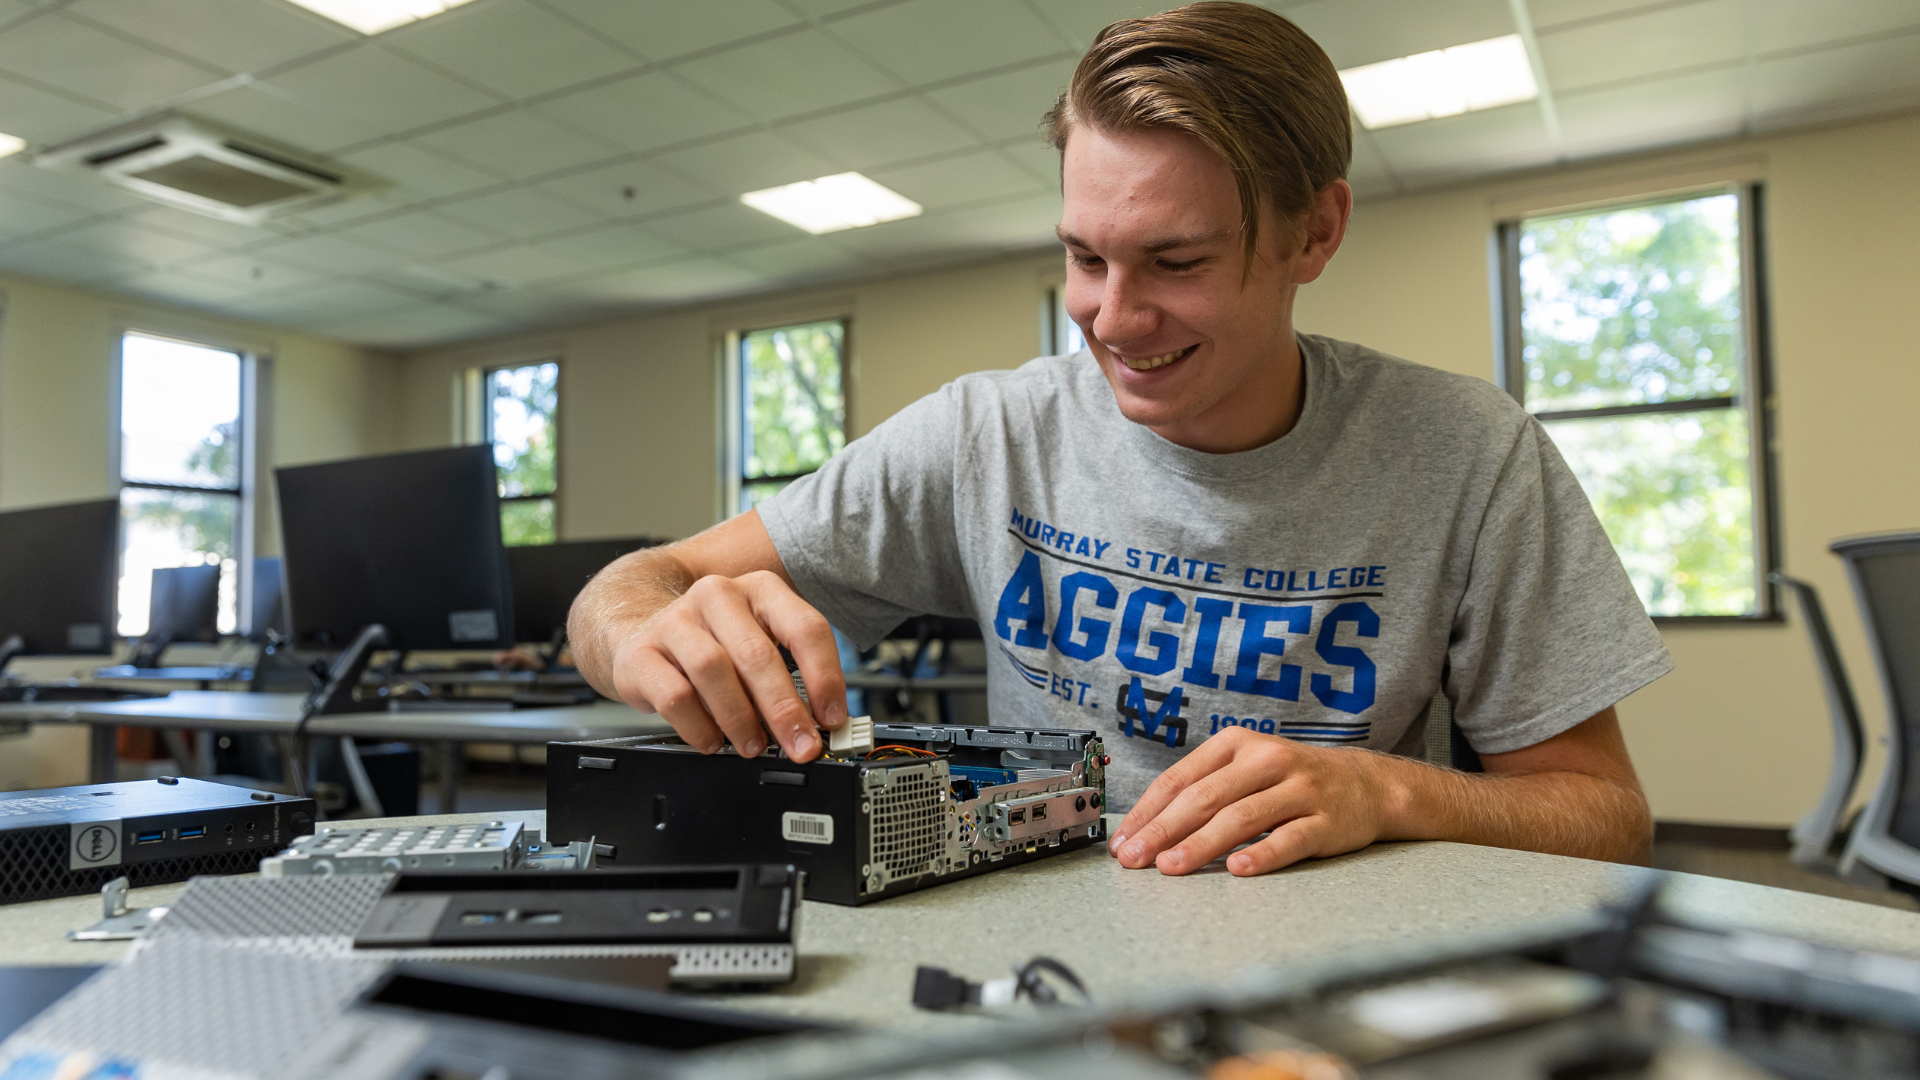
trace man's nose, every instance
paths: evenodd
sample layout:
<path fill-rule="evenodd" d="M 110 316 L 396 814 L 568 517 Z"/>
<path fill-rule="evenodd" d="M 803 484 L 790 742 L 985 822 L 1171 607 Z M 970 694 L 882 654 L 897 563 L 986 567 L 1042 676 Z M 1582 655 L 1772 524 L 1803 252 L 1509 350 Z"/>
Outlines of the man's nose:
<path fill-rule="evenodd" d="M 1129 275 L 1122 273 L 1110 273 L 1102 294 L 1100 310 L 1093 326 L 1094 336 L 1110 348 L 1120 348 L 1150 335 L 1157 329 L 1159 312 Z"/>

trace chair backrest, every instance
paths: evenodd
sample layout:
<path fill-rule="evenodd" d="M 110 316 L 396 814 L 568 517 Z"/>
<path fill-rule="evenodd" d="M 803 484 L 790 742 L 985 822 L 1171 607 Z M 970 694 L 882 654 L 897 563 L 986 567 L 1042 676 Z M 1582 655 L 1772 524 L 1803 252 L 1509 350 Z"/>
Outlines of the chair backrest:
<path fill-rule="evenodd" d="M 1428 706 L 1426 736 L 1426 759 L 1429 763 L 1470 773 L 1482 773 L 1484 769 L 1478 755 L 1454 721 L 1451 703 L 1442 691 L 1436 691 Z"/>
<path fill-rule="evenodd" d="M 1768 579 L 1795 594 L 1811 642 L 1828 704 L 1832 730 L 1833 754 L 1827 781 L 1815 806 L 1791 829 L 1792 859 L 1800 865 L 1818 869 L 1832 869 L 1831 849 L 1857 781 L 1864 751 L 1864 737 L 1858 709 L 1845 668 L 1831 632 L 1818 592 L 1812 584 L 1774 572 Z"/>
<path fill-rule="evenodd" d="M 1830 547 L 1848 566 L 1887 700 L 1889 720 L 1889 756 L 1885 773 L 1849 844 L 1843 870 L 1856 860 L 1912 884 L 1920 884 L 1920 531 L 1839 540 Z"/>

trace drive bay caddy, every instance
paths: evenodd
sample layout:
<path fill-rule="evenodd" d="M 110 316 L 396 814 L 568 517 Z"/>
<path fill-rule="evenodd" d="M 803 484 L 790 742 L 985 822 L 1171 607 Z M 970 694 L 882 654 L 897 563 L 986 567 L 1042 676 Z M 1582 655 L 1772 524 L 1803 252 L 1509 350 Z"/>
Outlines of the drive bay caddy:
<path fill-rule="evenodd" d="M 706 756 L 671 734 L 548 745 L 547 835 L 554 843 L 594 839 L 600 866 L 682 865 L 716 861 L 790 863 L 807 872 L 805 897 L 840 904 L 858 904 L 1083 847 L 1104 840 L 1104 747 L 1095 731 L 1026 729 L 874 722 L 874 750 L 864 755 L 830 754 L 802 765 L 786 759 L 776 746 L 758 758 L 742 758 L 730 748 Z"/>

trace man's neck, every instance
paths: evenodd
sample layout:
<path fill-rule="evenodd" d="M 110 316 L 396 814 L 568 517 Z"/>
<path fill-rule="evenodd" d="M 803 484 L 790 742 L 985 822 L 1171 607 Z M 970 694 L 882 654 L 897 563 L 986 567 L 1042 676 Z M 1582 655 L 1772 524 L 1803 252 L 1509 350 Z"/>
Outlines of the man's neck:
<path fill-rule="evenodd" d="M 1177 445 L 1205 453 L 1228 454 L 1252 450 L 1281 439 L 1296 426 L 1304 403 L 1305 379 L 1304 363 L 1297 338 L 1289 329 L 1277 345 L 1275 357 L 1203 413 L 1172 425 L 1150 427 L 1155 433 Z"/>

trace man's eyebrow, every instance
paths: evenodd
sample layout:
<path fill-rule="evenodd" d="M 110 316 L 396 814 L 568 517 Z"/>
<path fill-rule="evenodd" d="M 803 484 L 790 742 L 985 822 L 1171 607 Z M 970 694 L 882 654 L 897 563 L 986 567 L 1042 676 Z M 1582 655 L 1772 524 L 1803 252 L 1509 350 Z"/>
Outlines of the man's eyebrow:
<path fill-rule="evenodd" d="M 1225 229 L 1206 232 L 1174 236 L 1152 241 L 1142 246 L 1142 252 L 1150 255 L 1183 248 L 1200 246 L 1226 239 L 1230 236 Z M 1090 249 L 1091 245 L 1074 234 L 1057 227 L 1056 236 L 1066 246 Z"/>

